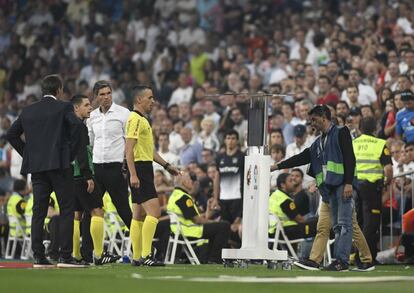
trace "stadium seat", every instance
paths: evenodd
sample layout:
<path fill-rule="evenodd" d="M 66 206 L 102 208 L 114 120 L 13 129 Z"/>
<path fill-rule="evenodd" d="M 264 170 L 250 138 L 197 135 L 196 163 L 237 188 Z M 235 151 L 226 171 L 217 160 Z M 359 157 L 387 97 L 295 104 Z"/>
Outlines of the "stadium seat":
<path fill-rule="evenodd" d="M 178 217 L 175 213 L 169 212 L 170 220 L 170 225 L 176 225 L 176 234 L 171 232 L 168 243 L 165 259 L 165 264 L 174 264 L 178 245 L 182 245 L 184 251 L 188 259 L 192 265 L 200 265 L 200 261 L 194 251 L 192 245 L 197 244 L 195 245 L 204 243 L 207 239 L 202 239 L 190 240 L 182 234 L 181 224 L 179 221 Z"/>

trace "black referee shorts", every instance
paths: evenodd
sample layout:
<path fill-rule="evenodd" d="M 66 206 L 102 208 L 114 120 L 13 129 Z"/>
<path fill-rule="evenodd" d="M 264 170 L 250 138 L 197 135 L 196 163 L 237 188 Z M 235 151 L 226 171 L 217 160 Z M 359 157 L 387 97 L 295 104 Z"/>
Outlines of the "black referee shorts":
<path fill-rule="evenodd" d="M 154 183 L 154 172 L 153 168 L 152 161 L 140 161 L 135 163 L 135 168 L 138 178 L 140 182 L 139 188 L 132 188 L 130 185 L 131 191 L 131 195 L 132 203 L 141 204 L 151 199 L 157 198 L 157 194 Z M 128 172 L 128 182 L 130 186 L 129 174 Z"/>
<path fill-rule="evenodd" d="M 74 191 L 76 195 L 75 202 L 75 211 L 84 211 L 89 212 L 96 208 L 103 208 L 103 203 L 99 186 L 95 181 L 94 189 L 92 193 L 87 193 L 87 184 L 86 180 L 82 179 L 76 180 L 75 178 L 74 183 Z"/>

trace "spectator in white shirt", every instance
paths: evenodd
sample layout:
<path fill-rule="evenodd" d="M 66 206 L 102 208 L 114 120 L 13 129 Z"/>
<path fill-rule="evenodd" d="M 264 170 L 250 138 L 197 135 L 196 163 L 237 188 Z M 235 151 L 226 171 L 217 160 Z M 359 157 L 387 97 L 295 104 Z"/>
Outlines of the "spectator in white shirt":
<path fill-rule="evenodd" d="M 286 146 L 286 158 L 289 158 L 300 153 L 305 149 L 311 145 L 311 142 L 307 134 L 307 130 L 305 125 L 299 124 L 294 127 L 294 142 Z M 304 172 L 302 173 L 307 174 L 308 164 L 306 165 L 298 167 Z M 310 176 L 306 175 L 305 177 L 306 181 L 313 180 Z"/>
<path fill-rule="evenodd" d="M 182 30 L 179 35 L 178 43 L 181 45 L 187 46 L 188 47 L 194 44 L 204 45 L 206 42 L 205 34 L 203 30 L 202 29 L 198 27 L 198 18 L 196 14 L 193 14 L 190 19 L 189 24 L 188 22 L 188 27 Z"/>
<path fill-rule="evenodd" d="M 360 82 L 361 78 L 360 71 L 356 68 L 352 68 L 349 73 L 349 83 L 353 83 L 358 85 L 359 94 L 358 99 L 359 104 L 362 105 L 372 105 L 376 108 L 376 103 L 377 97 L 375 91 L 371 86 L 365 85 Z M 347 96 L 346 89 L 342 92 L 341 99 L 342 100 L 347 100 Z"/>
<path fill-rule="evenodd" d="M 209 100 L 206 100 L 204 103 L 204 109 L 205 111 L 204 118 L 207 118 L 212 119 L 215 125 L 214 132 L 217 132 L 218 128 L 220 123 L 221 117 L 216 111 L 216 108 L 213 101 Z"/>
<path fill-rule="evenodd" d="M 127 227 L 130 227 L 131 219 L 132 215 L 128 200 L 128 186 L 122 170 L 124 161 L 126 122 L 131 111 L 112 102 L 112 88 L 110 83 L 106 81 L 99 81 L 94 84 L 93 91 L 94 97 L 98 100 L 99 107 L 90 113 L 90 117 L 87 121 L 90 141 L 90 145 L 93 146 L 93 160 L 95 172 L 95 179 L 103 197 L 104 193 L 108 192 L 121 218 Z"/>
<path fill-rule="evenodd" d="M 167 133 L 160 133 L 158 137 L 158 154 L 168 163 L 174 166 L 180 165 L 179 164 L 179 158 L 176 154 L 172 153 L 169 149 L 169 134 Z M 164 171 L 164 167 L 159 164 L 155 162 L 153 163 L 154 173 L 156 170 L 160 170 Z M 170 172 L 165 172 L 165 175 L 169 181 L 170 180 L 172 179 L 171 174 L 168 173 Z"/>
<path fill-rule="evenodd" d="M 215 122 L 210 118 L 204 118 L 201 122 L 201 127 L 202 131 L 201 131 L 199 136 L 198 137 L 198 142 L 202 145 L 204 149 L 210 149 L 216 152 L 219 150 L 220 146 L 219 140 L 214 132 L 215 126 Z"/>
<path fill-rule="evenodd" d="M 181 130 L 184 126 L 184 122 L 180 119 L 176 119 L 178 120 L 173 121 L 173 131 L 170 133 L 169 138 L 169 142 L 170 142 L 169 146 L 169 150 L 174 154 L 178 155 L 181 147 L 185 145 L 183 141 L 180 134 Z"/>
<path fill-rule="evenodd" d="M 188 81 L 188 77 L 187 73 L 183 72 L 179 74 L 178 82 L 178 86 L 173 92 L 170 101 L 168 102 L 168 106 L 170 106 L 174 104 L 178 105 L 182 103 L 182 102 L 186 102 L 188 103 L 190 102 L 193 95 L 193 88 L 189 85 Z"/>

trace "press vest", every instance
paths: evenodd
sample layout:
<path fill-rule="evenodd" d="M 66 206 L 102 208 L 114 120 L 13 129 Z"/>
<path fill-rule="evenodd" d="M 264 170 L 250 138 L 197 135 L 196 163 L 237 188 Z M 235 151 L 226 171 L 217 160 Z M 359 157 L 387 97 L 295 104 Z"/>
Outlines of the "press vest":
<path fill-rule="evenodd" d="M 283 211 L 281 207 L 282 203 L 286 201 L 287 200 L 289 200 L 293 202 L 291 198 L 281 190 L 276 190 L 276 191 L 272 193 L 269 199 L 269 212 L 270 214 L 274 214 L 278 217 L 281 222 L 283 227 L 293 226 L 299 224 L 295 221 L 290 219 Z M 270 234 L 275 233 L 276 227 L 276 223 L 274 220 L 270 220 L 269 223 L 269 229 L 268 231 Z"/>
<path fill-rule="evenodd" d="M 193 201 L 192 197 L 180 189 L 175 188 L 170 196 L 167 207 L 167 211 L 175 213 L 178 217 L 181 227 L 183 235 L 187 237 L 201 238 L 203 233 L 203 226 L 199 224 L 195 224 L 191 219 L 186 219 L 183 215 L 182 211 L 176 203 L 177 199 L 178 200 L 184 196 L 188 197 L 188 200 Z M 176 225 L 171 223 L 170 227 L 172 232 L 176 234 Z M 194 204 L 194 208 L 198 215 L 200 214 L 196 206 Z"/>
<path fill-rule="evenodd" d="M 323 183 L 330 186 L 338 186 L 343 184 L 344 180 L 344 171 L 343 158 L 339 140 L 339 128 L 333 124 L 323 141 L 320 135 L 310 147 L 311 157 L 311 172 L 316 180 L 318 188 Z"/>
<path fill-rule="evenodd" d="M 386 141 L 375 137 L 363 134 L 359 137 L 353 141 L 353 147 L 356 159 L 356 163 L 357 177 L 358 180 L 366 180 L 373 183 L 384 178 L 384 174 L 383 167 L 380 160 Z"/>
<path fill-rule="evenodd" d="M 19 222 L 22 228 L 25 229 L 25 224 L 26 222 L 24 216 L 23 216 L 18 212 L 16 207 L 18 203 L 22 200 L 23 200 L 23 197 L 16 193 L 13 193 L 10 197 L 7 203 L 7 213 L 9 217 L 12 216 L 16 218 Z M 10 233 L 11 237 L 16 235 L 16 223 L 12 221 L 9 221 L 9 225 Z M 19 232 L 17 236 L 22 236 L 23 232 Z"/>

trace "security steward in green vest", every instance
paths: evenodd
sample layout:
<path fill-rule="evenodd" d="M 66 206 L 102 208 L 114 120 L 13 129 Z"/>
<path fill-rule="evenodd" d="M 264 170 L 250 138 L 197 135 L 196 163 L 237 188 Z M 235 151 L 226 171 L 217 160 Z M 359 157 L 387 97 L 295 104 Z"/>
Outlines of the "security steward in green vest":
<path fill-rule="evenodd" d="M 19 222 L 23 230 L 18 232 L 17 236 L 23 236 L 23 231 L 25 231 L 26 225 L 26 221 L 24 215 L 25 209 L 27 204 L 24 198 L 29 192 L 27 185 L 25 180 L 18 179 L 13 182 L 13 193 L 10 197 L 7 203 L 7 213 L 9 217 L 14 216 Z M 12 237 L 16 235 L 16 223 L 10 223 L 9 232 Z"/>
<path fill-rule="evenodd" d="M 26 222 L 26 235 L 31 235 L 31 221 L 33 213 L 33 194 L 29 193 L 25 198 L 26 203 L 26 207 L 24 213 L 25 218 Z"/>
<path fill-rule="evenodd" d="M 314 237 L 316 234 L 317 219 L 312 219 L 305 221 L 304 217 L 300 215 L 293 200 L 289 195 L 290 193 L 294 191 L 294 181 L 291 175 L 287 173 L 281 173 L 277 179 L 277 190 L 272 193 L 269 199 L 269 213 L 277 216 L 279 220 L 280 220 L 287 237 L 291 240 L 301 238 L 307 238 Z M 269 237 L 273 237 L 276 231 L 276 222 L 273 220 L 269 220 Z"/>
<path fill-rule="evenodd" d="M 361 120 L 360 124 L 360 128 L 362 135 L 353 141 L 353 147 L 356 159 L 356 168 L 358 183 L 358 195 L 356 201 L 358 219 L 374 260 L 377 255 L 377 245 L 379 238 L 379 232 L 381 216 L 382 196 L 383 187 L 391 182 L 393 176 L 392 161 L 390 153 L 386 145 L 386 141 L 382 139 L 376 138 L 373 134 L 376 129 L 376 120 L 372 117 L 366 117 Z"/>
<path fill-rule="evenodd" d="M 184 236 L 192 238 L 201 238 L 208 239 L 208 248 L 206 260 L 201 259 L 200 262 L 217 263 L 222 263 L 221 251 L 226 245 L 228 241 L 230 233 L 230 224 L 227 222 L 217 222 L 209 220 L 209 218 L 214 212 L 208 208 L 205 214 L 201 215 L 196 207 L 194 198 L 190 194 L 195 192 L 194 184 L 197 179 L 194 175 L 190 175 L 188 172 L 184 172 L 181 176 L 176 177 L 177 185 L 170 196 L 166 211 L 174 213 L 177 215 L 181 225 Z M 174 234 L 176 230 L 176 225 L 171 225 L 171 230 Z"/>

